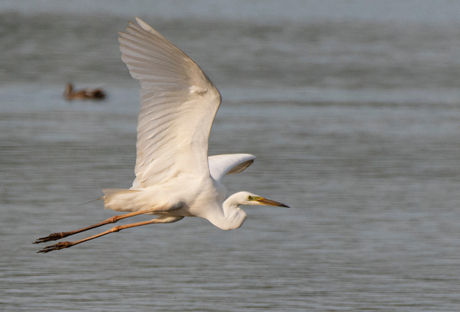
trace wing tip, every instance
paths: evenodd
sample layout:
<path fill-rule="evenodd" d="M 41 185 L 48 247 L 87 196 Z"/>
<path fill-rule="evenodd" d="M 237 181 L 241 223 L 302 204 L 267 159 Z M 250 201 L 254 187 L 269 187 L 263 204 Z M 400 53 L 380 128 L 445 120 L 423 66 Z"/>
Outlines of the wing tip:
<path fill-rule="evenodd" d="M 141 28 L 146 31 L 152 33 L 156 35 L 159 35 L 152 27 L 138 17 L 135 17 L 136 21 Z"/>

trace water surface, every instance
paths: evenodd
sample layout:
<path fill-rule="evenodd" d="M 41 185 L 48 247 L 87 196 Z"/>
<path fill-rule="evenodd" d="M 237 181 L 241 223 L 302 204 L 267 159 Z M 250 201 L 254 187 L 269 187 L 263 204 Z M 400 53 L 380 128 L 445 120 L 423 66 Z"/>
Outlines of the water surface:
<path fill-rule="evenodd" d="M 144 19 L 193 58 L 220 89 L 224 99 L 210 137 L 210 154 L 245 152 L 256 154 L 258 160 L 242 174 L 223 179 L 230 192 L 247 190 L 290 205 L 291 210 L 262 207 L 245 207 L 249 217 L 239 230 L 222 232 L 205 220 L 189 218 L 173 224 L 139 227 L 67 249 L 43 255 L 35 253 L 41 246 L 30 244 L 37 238 L 53 232 L 76 229 L 114 216 L 114 212 L 102 210 L 102 203 L 80 204 L 101 196 L 104 187 L 129 187 L 134 177 L 136 122 L 138 110 L 137 82 L 131 79 L 118 51 L 117 34 L 133 16 L 124 16 L 120 12 L 99 14 L 45 13 L 38 9 L 34 12 L 0 13 L 0 40 L 4 57 L 0 59 L 0 185 L 1 283 L 0 310 L 5 311 L 330 311 L 342 310 L 399 311 L 459 311 L 460 219 L 458 190 L 460 186 L 460 91 L 460 27 L 454 20 L 424 22 L 423 15 L 406 20 L 338 19 L 333 12 L 327 19 L 301 20 L 238 19 L 185 19 L 149 18 L 146 10 Z M 110 96 L 103 102 L 65 102 L 61 95 L 68 80 L 79 86 L 104 87 Z"/>

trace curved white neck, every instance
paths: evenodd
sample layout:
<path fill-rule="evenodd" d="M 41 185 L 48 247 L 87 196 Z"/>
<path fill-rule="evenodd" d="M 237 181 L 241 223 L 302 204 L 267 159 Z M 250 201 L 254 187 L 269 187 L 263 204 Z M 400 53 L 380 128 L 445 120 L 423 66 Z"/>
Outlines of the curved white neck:
<path fill-rule="evenodd" d="M 208 219 L 211 223 L 223 230 L 229 230 L 238 228 L 242 225 L 245 220 L 247 216 L 245 212 L 239 207 L 239 203 L 236 198 L 235 194 L 226 199 L 222 205 L 222 210 L 223 214 L 215 215 Z"/>

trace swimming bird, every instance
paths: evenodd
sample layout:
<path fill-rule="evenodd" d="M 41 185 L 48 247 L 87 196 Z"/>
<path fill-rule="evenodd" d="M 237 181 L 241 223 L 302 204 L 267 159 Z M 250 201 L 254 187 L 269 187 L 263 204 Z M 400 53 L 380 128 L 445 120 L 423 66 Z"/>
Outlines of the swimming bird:
<path fill-rule="evenodd" d="M 206 219 L 220 229 L 227 230 L 239 228 L 248 216 L 239 206 L 265 205 L 289 207 L 281 203 L 245 191 L 236 193 L 227 198 L 227 191 L 222 182 L 223 176 L 241 172 L 253 163 L 255 156 L 250 154 L 227 154 L 208 157 L 208 139 L 213 121 L 221 101 L 221 95 L 214 85 L 194 61 L 143 21 L 136 17 L 138 25 L 130 22 L 125 32 L 120 32 L 119 42 L 123 61 L 127 66 L 132 77 L 141 81 L 141 108 L 138 118 L 135 173 L 136 177 L 130 189 L 103 189 L 104 208 L 126 213 L 75 231 L 54 233 L 38 239 L 35 244 L 55 240 L 140 214 L 155 215 L 156 219 L 124 225 L 116 226 L 102 233 L 72 242 L 62 242 L 43 248 L 39 253 L 44 253 L 70 247 L 123 229 L 151 224 L 176 222 L 186 217 L 200 217 Z"/>
<path fill-rule="evenodd" d="M 65 98 L 69 101 L 76 100 L 101 100 L 105 98 L 106 96 L 105 92 L 100 88 L 96 89 L 86 89 L 75 91 L 73 90 L 73 86 L 70 82 L 66 86 L 64 94 Z"/>

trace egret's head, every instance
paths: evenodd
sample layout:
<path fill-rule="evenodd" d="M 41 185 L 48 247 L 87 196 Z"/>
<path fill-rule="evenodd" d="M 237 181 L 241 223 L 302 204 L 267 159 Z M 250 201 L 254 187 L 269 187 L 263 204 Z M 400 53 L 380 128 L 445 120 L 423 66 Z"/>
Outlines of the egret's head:
<path fill-rule="evenodd" d="M 267 199 L 257 195 L 247 192 L 241 192 L 237 194 L 241 194 L 240 200 L 240 204 L 243 205 L 261 205 L 276 206 L 280 207 L 291 208 L 290 207 L 282 203 Z"/>
<path fill-rule="evenodd" d="M 230 196 L 223 204 L 225 216 L 224 218 L 212 218 L 212 216 L 207 218 L 209 221 L 218 227 L 225 230 L 235 229 L 241 226 L 247 217 L 246 213 L 238 206 L 243 205 L 253 206 L 256 205 L 265 205 L 283 207 L 289 208 L 289 206 L 283 204 L 272 200 L 266 199 L 257 195 L 247 192 L 239 192 Z"/>

